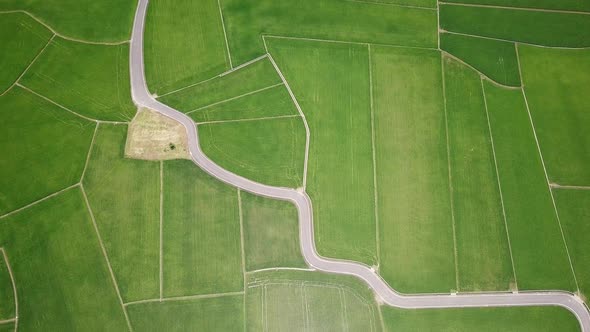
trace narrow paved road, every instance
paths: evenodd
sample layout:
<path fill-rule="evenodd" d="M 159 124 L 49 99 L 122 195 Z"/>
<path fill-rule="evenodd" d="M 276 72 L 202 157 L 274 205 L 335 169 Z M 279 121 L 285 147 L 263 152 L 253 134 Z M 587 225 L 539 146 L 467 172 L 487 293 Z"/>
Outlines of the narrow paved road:
<path fill-rule="evenodd" d="M 590 313 L 584 304 L 570 293 L 553 291 L 549 292 L 497 293 L 454 295 L 402 295 L 391 288 L 382 278 L 366 265 L 355 262 L 323 258 L 317 254 L 314 241 L 312 213 L 312 204 L 306 193 L 292 189 L 267 186 L 236 175 L 222 168 L 209 159 L 202 151 L 199 145 L 196 125 L 188 116 L 159 102 L 149 94 L 144 73 L 143 50 L 143 33 L 148 0 L 139 0 L 138 6 L 133 27 L 130 56 L 130 67 L 132 98 L 137 105 L 153 109 L 183 124 L 188 134 L 189 151 L 195 164 L 217 179 L 246 191 L 271 198 L 290 201 L 295 204 L 298 211 L 301 251 L 308 265 L 318 270 L 333 273 L 352 275 L 365 281 L 387 305 L 402 308 L 442 308 L 475 307 L 526 306 L 561 306 L 571 311 L 579 321 L 583 332 L 590 332 Z"/>

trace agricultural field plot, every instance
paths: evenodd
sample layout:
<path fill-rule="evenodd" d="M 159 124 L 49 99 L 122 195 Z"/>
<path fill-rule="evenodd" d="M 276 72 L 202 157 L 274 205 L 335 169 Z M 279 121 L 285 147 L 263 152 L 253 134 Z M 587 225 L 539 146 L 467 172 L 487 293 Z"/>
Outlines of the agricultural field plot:
<path fill-rule="evenodd" d="M 540 9 L 563 10 L 586 12 L 590 11 L 590 3 L 586 1 L 572 0 L 563 0 L 559 1 L 549 0 L 446 0 L 443 2 L 452 3 L 494 6 L 500 6 L 513 7 L 527 9 Z"/>
<path fill-rule="evenodd" d="M 116 121 L 126 121 L 131 119 L 136 112 L 136 108 L 131 101 L 128 59 L 129 55 L 129 45 L 94 45 L 75 42 L 55 37 L 23 77 L 20 83 L 27 88 L 54 101 L 73 111 L 93 119 Z"/>
<path fill-rule="evenodd" d="M 588 112 L 588 102 L 587 93 L 590 83 L 590 50 L 565 50 L 551 49 L 519 45 L 518 49 L 526 95 L 532 118 L 548 173 L 549 179 L 552 183 L 567 185 L 590 186 L 590 136 L 587 131 L 590 126 L 590 112 Z"/>
<path fill-rule="evenodd" d="M 368 4 L 382 5 L 405 6 L 422 7 L 435 9 L 437 4 L 435 0 L 360 0 L 357 2 L 364 2 Z M 346 1 L 348 0 L 341 0 Z"/>
<path fill-rule="evenodd" d="M 77 183 L 80 179 L 95 127 L 94 123 L 76 116 L 19 87 L 14 87 L 0 98 L 0 113 L 2 117 L 0 124 L 0 143 L 4 157 L 0 158 L 0 171 L 3 175 L 0 179 L 0 216 L 13 211 L 55 192 Z"/>
<path fill-rule="evenodd" d="M 0 53 L 0 80 L 0 93 L 5 93 L 25 70 L 26 68 L 46 45 L 52 36 L 52 33 L 46 28 L 29 16 L 23 13 L 5 13 L 0 15 L 0 39 L 4 50 L 11 50 Z"/>
<path fill-rule="evenodd" d="M 190 0 L 178 1 L 153 1 L 148 8 L 145 43 L 145 62 L 147 82 L 151 92 L 160 95 L 199 81 L 209 78 L 223 71 L 231 68 L 231 61 L 226 50 L 223 27 L 217 0 L 194 1 Z"/>

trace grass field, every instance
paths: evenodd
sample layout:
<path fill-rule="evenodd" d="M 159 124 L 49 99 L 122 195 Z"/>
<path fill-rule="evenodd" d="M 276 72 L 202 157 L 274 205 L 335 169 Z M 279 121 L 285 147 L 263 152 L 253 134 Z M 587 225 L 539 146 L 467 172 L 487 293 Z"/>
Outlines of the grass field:
<path fill-rule="evenodd" d="M 514 285 L 514 278 L 498 183 L 480 78 L 476 72 L 454 60 L 444 56 L 444 71 L 446 107 L 448 118 L 453 204 L 456 226 L 457 250 L 459 274 L 459 290 L 467 291 L 507 290 Z"/>
<path fill-rule="evenodd" d="M 338 0 L 300 1 L 246 0 L 222 0 L 222 7 L 233 63 L 241 63 L 262 54 L 265 50 L 260 34 L 365 42 L 426 47 L 436 47 L 437 39 L 436 30 L 437 24 L 436 11 L 431 10 L 379 5 Z"/>
<path fill-rule="evenodd" d="M 306 136 L 303 121 L 298 115 L 294 117 L 249 121 L 215 123 L 199 125 L 199 139 L 203 152 L 222 167 L 234 173 L 261 183 L 277 186 L 296 188 L 301 187 L 303 183 L 303 176 L 305 145 Z"/>
<path fill-rule="evenodd" d="M 590 235 L 590 191 L 572 190 L 553 190 L 557 206 L 567 242 L 569 246 L 570 253 L 581 292 L 585 296 L 586 304 L 590 296 L 590 242 L 587 240 Z"/>
<path fill-rule="evenodd" d="M 447 292 L 452 289 L 456 289 L 454 259 L 453 226 L 449 188 L 447 152 L 440 53 L 434 51 L 416 50 L 387 47 L 371 47 L 375 122 L 375 144 L 378 209 L 380 232 L 380 273 L 397 290 L 404 293 L 427 292 Z"/>
<path fill-rule="evenodd" d="M 448 31 L 529 43 L 548 46 L 581 47 L 590 46 L 590 34 L 586 33 L 590 28 L 590 15 L 561 13 L 553 13 L 538 11 L 527 11 L 492 8 L 483 8 L 448 5 L 440 5 L 440 24 L 441 28 Z"/>
<path fill-rule="evenodd" d="M 147 82 L 151 92 L 159 95 L 211 77 L 230 68 L 230 63 L 226 48 L 222 24 L 217 1 L 213 0 L 194 1 L 188 0 L 175 1 L 154 1 L 149 4 L 146 20 L 145 43 L 145 66 Z"/>
<path fill-rule="evenodd" d="M 503 6 L 526 8 L 554 9 L 559 10 L 586 11 L 590 11 L 590 3 L 586 1 L 572 0 L 562 0 L 558 1 L 550 0 L 445 0 L 446 2 L 453 3 L 476 4 Z"/>
<path fill-rule="evenodd" d="M 13 332 L 15 329 L 15 323 L 7 323 L 3 324 L 0 324 L 0 332 Z"/>
<path fill-rule="evenodd" d="M 504 202 L 518 285 L 520 290 L 548 289 L 576 290 L 565 247 L 560 231 L 558 220 L 552 204 L 550 192 L 545 178 L 521 91 L 503 89 L 484 81 L 484 87 L 498 167 L 499 176 Z"/>
<path fill-rule="evenodd" d="M 229 296 L 181 301 L 163 302 L 154 302 L 129 306 L 128 309 L 131 321 L 136 331 L 218 331 L 239 331 L 243 330 L 244 321 L 243 312 L 243 295 Z"/>
<path fill-rule="evenodd" d="M 267 43 L 270 51 L 290 85 L 307 119 L 311 134 L 308 170 L 307 191 L 313 202 L 316 247 L 321 255 L 360 261 L 370 265 L 376 264 L 376 252 L 372 154 L 371 147 L 371 132 L 368 53 L 367 46 L 279 39 L 268 39 Z"/>
<path fill-rule="evenodd" d="M 507 331 L 530 332 L 550 332 L 554 331 L 573 332 L 579 331 L 579 325 L 574 315 L 565 309 L 557 307 L 472 308 L 428 310 L 402 310 L 394 308 L 382 307 L 382 313 L 385 325 L 385 331 L 396 332 L 416 331 L 431 332 L 464 332 L 477 331 L 484 332 Z"/>
<path fill-rule="evenodd" d="M 242 260 L 237 190 L 214 179 L 195 166 L 192 162 L 184 160 L 164 162 L 163 219 L 163 287 L 165 297 L 239 291 L 243 290 Z"/>
<path fill-rule="evenodd" d="M 0 72 L 0 93 L 4 92 L 14 83 L 27 67 L 45 46 L 51 37 L 51 32 L 36 21 L 27 15 L 22 13 L 13 13 L 11 14 L 0 14 L 0 40 L 5 50 L 11 50 L 0 53 L 0 68 L 3 68 Z"/>
<path fill-rule="evenodd" d="M 436 9 L 436 0 L 361 0 L 358 2 L 364 2 L 368 5 L 390 5 L 411 6 L 415 6 L 420 7 L 431 8 Z M 341 1 L 347 1 L 343 0 Z"/>
<path fill-rule="evenodd" d="M 588 102 L 587 93 L 590 82 L 590 50 L 563 50 L 542 48 L 519 45 L 518 49 L 521 63 L 526 95 L 541 148 L 551 182 L 567 185 L 583 185 L 590 186 L 590 136 L 587 131 L 590 126 L 590 112 L 588 112 Z"/>
<path fill-rule="evenodd" d="M 160 174 L 159 163 L 134 160 L 124 158 L 124 151 L 127 129 L 126 125 L 109 125 L 101 124 L 96 135 L 89 164 L 84 179 L 84 186 L 116 276 L 122 296 L 126 302 L 152 298 L 159 296 L 159 221 Z"/>
<path fill-rule="evenodd" d="M 3 252 L 0 249 L 0 320 L 7 320 L 16 317 L 16 311 L 14 294 L 13 289 L 13 283 L 11 279 L 7 262 L 4 258 Z"/>
<path fill-rule="evenodd" d="M 268 59 L 264 58 L 239 69 L 222 76 L 194 85 L 189 86 L 176 92 L 160 97 L 160 101 L 171 106 L 180 111 L 184 112 L 188 112 L 237 97 L 242 95 L 280 83 L 281 79 L 277 74 L 271 63 Z"/>
<path fill-rule="evenodd" d="M 41 329 L 46 330 L 76 330 L 93 331 L 102 330 L 121 331 L 127 328 L 124 316 L 99 245 L 99 242 L 81 192 L 79 188 L 73 188 L 56 197 L 49 199 L 21 212 L 0 221 L 0 246 L 3 246 L 11 264 L 17 288 L 19 304 L 19 329 L 25 331 Z"/>
<path fill-rule="evenodd" d="M 278 331 L 341 331 L 345 330 L 356 331 L 366 330 L 371 331 L 380 330 L 377 308 L 371 293 L 362 282 L 354 278 L 313 272 L 292 271 L 254 273 L 248 276 L 248 286 L 246 296 L 247 313 L 246 314 L 248 331 L 259 331 L 263 330 Z"/>
<path fill-rule="evenodd" d="M 501 84 L 512 86 L 521 86 L 518 65 L 514 43 L 465 36 L 446 33 L 442 33 L 440 37 L 441 39 L 441 49 L 460 59 L 491 79 Z"/>
<path fill-rule="evenodd" d="M 299 233 L 297 213 L 295 206 L 288 202 L 269 199 L 242 191 L 241 198 L 243 220 L 244 240 L 246 271 L 274 267 L 308 267 L 302 258 L 299 242 Z"/>
<path fill-rule="evenodd" d="M 281 84 L 252 94 L 216 104 L 190 113 L 191 118 L 196 122 L 221 121 L 281 116 L 288 115 L 298 115 L 298 112 L 284 85 Z"/>
<path fill-rule="evenodd" d="M 132 22 L 137 4 L 136 0 L 123 1 L 117 0 L 103 0 L 99 1 L 85 0 L 5 0 L 0 2 L 0 10 L 25 10 L 31 13 L 60 33 L 69 37 L 98 42 L 118 42 L 130 39 Z"/>
<path fill-rule="evenodd" d="M 28 71 L 21 81 L 23 85 L 76 112 L 91 118 L 102 120 L 125 121 L 130 120 L 135 113 L 136 109 L 132 102 L 130 92 L 129 63 L 129 45 L 108 46 L 84 44 L 66 40 L 56 37 Z"/>
<path fill-rule="evenodd" d="M 78 182 L 82 173 L 95 125 L 51 104 L 40 98 L 16 86 L 0 98 L 0 114 L 3 118 L 0 122 L 0 144 L 4 158 L 0 158 L 0 171 L 4 176 L 0 177 L 0 215 L 7 213 L 64 188 Z"/>

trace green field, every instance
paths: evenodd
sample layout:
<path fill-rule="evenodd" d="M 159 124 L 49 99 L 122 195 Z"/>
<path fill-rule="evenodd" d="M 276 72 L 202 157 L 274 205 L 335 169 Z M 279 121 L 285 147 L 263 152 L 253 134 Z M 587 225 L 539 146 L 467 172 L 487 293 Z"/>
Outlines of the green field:
<path fill-rule="evenodd" d="M 308 170 L 307 191 L 313 202 L 316 247 L 321 255 L 360 261 L 370 265 L 377 264 L 376 257 L 374 202 L 370 110 L 368 53 L 366 45 L 358 45 L 279 39 L 267 39 L 269 50 L 289 83 L 307 119 L 311 134 Z"/>
<path fill-rule="evenodd" d="M 429 332 L 469 332 L 473 331 L 486 332 L 506 331 L 531 332 L 551 332 L 555 331 L 576 332 L 580 330 L 578 322 L 574 315 L 565 309 L 557 307 L 474 308 L 425 310 L 402 310 L 394 308 L 382 307 L 382 314 L 386 328 L 385 331 L 394 332 L 418 331 Z"/>
<path fill-rule="evenodd" d="M 451 3 L 476 4 L 500 6 L 527 8 L 551 9 L 560 10 L 585 11 L 590 11 L 590 2 L 577 0 L 562 0 L 558 1 L 552 0 L 445 0 L 446 2 Z"/>
<path fill-rule="evenodd" d="M 36 92 L 78 113 L 94 119 L 118 121 L 128 121 L 134 116 L 136 109 L 131 100 L 129 70 L 129 45 L 108 46 L 84 44 L 66 40 L 56 37 L 22 79 L 20 83 Z"/>
<path fill-rule="evenodd" d="M 368 5 L 390 5 L 397 6 L 395 5 L 402 6 L 413 6 L 429 8 L 436 9 L 436 4 L 437 6 L 436 0 L 359 0 L 359 2 L 364 2 Z"/>
<path fill-rule="evenodd" d="M 24 331 L 43 329 L 55 331 L 96 331 L 100 330 L 121 331 L 127 328 L 124 316 L 99 245 L 99 242 L 81 192 L 79 188 L 73 188 L 56 197 L 49 199 L 21 212 L 0 221 L 0 244 L 4 249 L 10 261 L 17 287 L 19 311 L 19 328 Z"/>
<path fill-rule="evenodd" d="M 548 46 L 579 47 L 590 47 L 590 34 L 586 32 L 590 30 L 590 15 L 562 13 L 552 13 L 540 11 L 527 11 L 492 8 L 483 8 L 448 5 L 440 5 L 440 24 L 441 28 L 448 31 L 480 36 L 496 38 Z"/>
<path fill-rule="evenodd" d="M 555 190 L 553 191 L 565 235 L 569 248 L 574 268 L 581 292 L 586 302 L 590 297 L 590 243 L 587 238 L 590 236 L 590 191 L 574 190 Z"/>
<path fill-rule="evenodd" d="M 118 282 L 123 299 L 126 302 L 159 297 L 159 217 L 160 177 L 159 163 L 142 161 L 124 158 L 124 149 L 127 130 L 126 125 L 109 125 L 101 124 L 96 135 L 89 164 L 83 182 L 86 192 Z"/>
<path fill-rule="evenodd" d="M 549 188 L 545 178 L 521 91 L 503 89 L 484 81 L 484 87 L 498 167 L 499 178 L 502 190 L 518 285 L 521 290 L 544 289 L 576 290 L 565 247 L 560 231 L 558 220 L 552 204 Z"/>
<path fill-rule="evenodd" d="M 236 296 L 229 296 L 170 302 L 154 302 L 142 304 L 132 305 L 128 307 L 129 315 L 135 331 L 217 331 L 221 332 L 230 331 L 243 331 L 243 295 Z"/>
<path fill-rule="evenodd" d="M 306 135 L 303 120 L 298 116 L 292 117 L 261 120 L 215 123 L 199 125 L 199 142 L 204 153 L 222 167 L 234 173 L 261 183 L 276 186 L 297 188 L 302 186 Z"/>
<path fill-rule="evenodd" d="M 521 63 L 525 90 L 531 113 L 549 176 L 551 182 L 566 185 L 583 185 L 590 186 L 590 136 L 587 131 L 590 126 L 590 113 L 588 109 L 587 91 L 590 84 L 590 50 L 565 50 L 541 48 L 519 45 L 518 49 Z"/>
<path fill-rule="evenodd" d="M 15 323 L 9 322 L 11 323 L 0 324 L 0 332 L 13 332 L 15 329 Z"/>
<path fill-rule="evenodd" d="M 13 289 L 13 283 L 11 279 L 7 262 L 4 258 L 3 251 L 0 250 L 0 321 L 10 319 L 16 317 L 16 312 L 15 301 Z"/>
<path fill-rule="evenodd" d="M 163 288 L 165 297 L 240 291 L 243 289 L 242 263 L 237 190 L 212 178 L 188 160 L 164 161 L 163 220 Z"/>
<path fill-rule="evenodd" d="M 224 121 L 232 120 L 251 119 L 291 115 L 298 115 L 298 112 L 284 85 L 280 84 L 278 85 L 273 85 L 269 88 L 264 88 L 265 90 L 258 92 L 245 96 L 220 102 L 212 106 L 197 110 L 189 114 L 195 122 Z"/>
<path fill-rule="evenodd" d="M 193 111 L 210 105 L 215 104 L 274 85 L 281 83 L 281 79 L 277 74 L 270 61 L 266 57 L 227 74 L 198 84 L 192 85 L 178 91 L 159 97 L 160 101 L 171 106 L 180 111 L 185 112 Z M 197 111 L 194 114 L 201 112 Z"/>
<path fill-rule="evenodd" d="M 150 2 L 146 19 L 145 44 L 145 66 L 147 82 L 151 92 L 159 95 L 211 77 L 231 68 L 226 48 L 222 25 L 217 0 L 194 1 L 188 0 L 178 0 L 176 1 L 156 1 Z"/>
<path fill-rule="evenodd" d="M 299 242 L 299 233 L 297 213 L 295 206 L 288 202 L 269 199 L 242 191 L 240 194 L 243 223 L 246 271 L 250 271 L 258 269 L 277 267 L 307 267 L 302 257 Z"/>
<path fill-rule="evenodd" d="M 514 43 L 500 41 L 466 36 L 447 33 L 440 34 L 441 42 L 441 49 L 460 59 L 491 79 L 500 84 L 511 86 L 521 86 L 518 65 Z"/>
<path fill-rule="evenodd" d="M 378 211 L 380 231 L 380 274 L 397 290 L 404 293 L 429 292 L 447 292 L 452 289 L 456 289 L 454 261 L 453 226 L 449 187 L 446 137 L 440 52 L 386 47 L 371 47 L 374 99 Z"/>
<path fill-rule="evenodd" d="M 3 175 L 0 179 L 0 216 L 78 182 L 82 173 L 87 154 L 95 127 L 94 123 L 82 119 L 16 86 L 0 98 L 0 113 L 2 117 L 0 124 L 0 144 L 3 156 L 0 160 L 0 171 Z"/>
<path fill-rule="evenodd" d="M 260 34 L 347 41 L 381 43 L 399 45 L 427 47 L 436 47 L 437 40 L 436 29 L 437 25 L 436 12 L 432 10 L 378 5 L 348 1 L 336 0 L 301 1 L 246 0 L 223 0 L 222 5 L 233 63 L 242 63 L 264 53 L 264 45 Z"/>
<path fill-rule="evenodd" d="M 27 67 L 45 46 L 51 37 L 51 32 L 36 21 L 27 15 L 22 13 L 13 13 L 11 14 L 0 14 L 0 39 L 4 50 L 11 50 L 0 53 L 0 85 L 0 93 L 4 93 L 14 83 Z"/>
<path fill-rule="evenodd" d="M 476 72 L 447 57 L 443 57 L 444 69 L 446 108 L 448 116 L 450 155 L 453 195 L 453 204 L 456 226 L 457 248 L 459 275 L 459 291 L 470 291 L 505 290 L 515 286 L 509 248 L 497 178 L 480 77 Z"/>
<path fill-rule="evenodd" d="M 97 42 L 118 42 L 130 39 L 132 22 L 137 4 L 136 0 L 123 1 L 117 0 L 103 0 L 99 1 L 87 0 L 2 0 L 0 4 L 0 10 L 24 10 L 31 13 L 60 33 L 68 37 Z"/>

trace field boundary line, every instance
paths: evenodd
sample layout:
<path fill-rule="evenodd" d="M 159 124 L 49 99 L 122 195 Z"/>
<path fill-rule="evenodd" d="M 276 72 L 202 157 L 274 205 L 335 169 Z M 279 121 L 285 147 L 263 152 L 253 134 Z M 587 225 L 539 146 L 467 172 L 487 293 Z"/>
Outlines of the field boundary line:
<path fill-rule="evenodd" d="M 310 138 L 310 131 L 305 115 L 300 106 L 289 84 L 270 53 L 268 53 L 268 57 L 276 71 L 286 88 L 302 119 L 305 127 L 306 135 L 305 153 L 304 160 L 304 167 L 302 189 L 305 190 L 307 182 L 307 175 L 309 154 Z"/>
<path fill-rule="evenodd" d="M 460 32 L 456 32 L 448 30 L 441 30 L 441 32 L 451 34 L 464 36 L 469 37 L 479 38 L 498 41 L 504 42 L 517 43 L 522 45 L 533 46 L 543 48 L 552 49 L 575 50 L 579 50 L 590 49 L 590 46 L 576 47 L 554 46 L 550 46 L 519 41 L 499 38 L 492 37 L 465 33 Z"/>
<path fill-rule="evenodd" d="M 0 15 L 1 14 L 24 13 L 42 25 L 51 32 L 55 35 L 63 39 L 75 42 L 82 43 L 100 45 L 107 45 L 112 46 L 125 44 L 130 42 L 130 40 L 126 40 L 117 42 L 100 42 L 92 41 L 81 39 L 72 38 L 59 33 L 48 24 L 38 18 L 33 14 L 25 10 L 8 10 L 6 11 L 0 11 Z"/>
<path fill-rule="evenodd" d="M 83 182 L 89 163 L 93 149 L 94 144 L 97 133 L 100 123 L 97 122 L 95 126 L 95 127 L 91 142 L 88 150 L 86 159 L 84 167 L 79 183 L 83 183 Z"/>
<path fill-rule="evenodd" d="M 17 318 L 15 317 L 13 318 L 2 320 L 0 320 L 0 325 L 16 322 L 17 320 Z M 16 327 L 15 330 L 16 332 Z"/>
<path fill-rule="evenodd" d="M 221 6 L 221 0 L 217 0 L 218 7 L 223 31 L 226 48 L 227 53 L 229 61 L 230 67 L 230 68 L 234 68 L 233 67 L 230 50 L 225 27 L 224 18 Z"/>
<path fill-rule="evenodd" d="M 91 207 L 86 193 L 83 185 L 80 183 L 80 188 L 84 198 L 86 204 L 87 210 L 91 218 L 92 223 L 96 233 L 98 241 L 110 274 L 110 276 L 123 312 L 129 331 L 133 331 L 133 329 L 127 313 L 127 311 L 124 305 L 117 281 L 105 247 L 101 236 Z"/>
<path fill-rule="evenodd" d="M 520 78 L 523 85 L 521 92 L 525 102 L 527 113 L 539 155 L 544 173 L 548 190 L 550 195 L 555 214 L 561 234 L 562 240 L 564 245 L 571 270 L 575 283 L 578 294 L 580 290 L 578 282 L 567 243 L 561 223 L 560 218 L 555 201 L 553 193 L 551 189 L 550 181 L 548 175 L 537 135 L 532 116 L 526 95 L 524 87 L 525 87 L 523 78 L 522 71 L 518 49 L 518 42 L 515 45 L 516 54 Z"/>
<path fill-rule="evenodd" d="M 347 332 L 349 331 L 348 318 L 347 309 L 345 301 L 345 296 L 344 292 L 342 288 L 338 288 L 338 290 L 342 312 L 341 318 L 342 320 L 342 325 L 343 331 Z"/>
<path fill-rule="evenodd" d="M 305 268 L 285 267 L 273 267 L 271 268 L 266 268 L 248 271 L 246 271 L 247 274 L 251 274 L 255 273 L 271 271 L 281 271 L 288 270 L 303 271 L 312 272 L 317 270 L 310 268 Z"/>
<path fill-rule="evenodd" d="M 225 76 L 241 69 L 259 61 L 267 57 L 267 54 L 257 57 L 231 69 L 216 75 L 195 83 L 190 84 L 185 86 L 165 93 L 156 97 L 159 98 L 185 90 L 195 86 L 197 86 L 218 78 Z"/>
<path fill-rule="evenodd" d="M 482 94 L 484 102 L 484 107 L 488 126 L 488 130 L 490 139 L 494 164 L 500 199 L 501 203 L 502 213 L 504 221 L 506 234 L 507 238 L 511 262 L 515 285 L 516 290 L 518 290 L 518 285 L 515 267 L 512 249 L 507 220 L 503 195 L 499 174 L 494 142 L 493 137 L 487 102 L 487 98 L 485 94 L 484 79 L 483 77 L 480 77 L 480 81 L 482 90 Z"/>
<path fill-rule="evenodd" d="M 1 322 L 3 324 L 8 323 L 13 320 L 15 324 L 14 329 L 15 332 L 18 330 L 19 308 L 18 291 L 17 293 L 16 282 L 14 276 L 13 271 L 9 262 L 8 257 L 4 248 L 0 246 L 0 251 L 2 252 L 2 256 L 6 265 L 12 285 L 13 290 L 13 294 L 15 305 L 14 310 L 15 308 L 15 317 Z"/>
<path fill-rule="evenodd" d="M 163 162 L 164 161 L 160 160 L 160 181 L 159 204 L 160 209 L 159 218 L 159 276 L 159 289 L 160 301 L 163 297 L 163 202 L 164 180 L 163 178 L 164 174 L 163 169 L 164 167 Z"/>
<path fill-rule="evenodd" d="M 590 15 L 590 12 L 566 10 L 552 9 L 537 8 L 525 7 L 499 6 L 497 5 L 477 4 L 459 3 L 440 1 L 440 4 L 452 6 L 469 7 L 483 8 L 500 9 L 511 10 L 526 11 L 539 12 L 554 13 L 569 14 Z"/>
<path fill-rule="evenodd" d="M 194 295 L 171 297 L 157 298 L 141 300 L 124 303 L 122 305 L 125 307 L 132 305 L 143 304 L 147 303 L 160 302 L 186 301 L 193 300 L 214 298 L 243 295 L 246 293 L 242 291 L 237 292 L 218 293 L 204 294 Z"/>
<path fill-rule="evenodd" d="M 48 40 L 44 47 L 42 48 L 23 71 L 17 78 L 5 91 L 0 94 L 0 96 L 2 96 L 12 89 L 14 86 L 18 85 L 19 82 L 22 78 L 28 71 L 51 43 L 55 37 L 57 35 L 53 34 Z"/>
<path fill-rule="evenodd" d="M 436 4 L 437 20 L 437 49 L 440 50 L 441 50 L 440 43 L 441 27 L 440 29 L 440 4 L 439 0 L 436 0 Z"/>
<path fill-rule="evenodd" d="M 447 158 L 448 174 L 449 187 L 451 215 L 452 225 L 452 230 L 454 249 L 454 258 L 455 278 L 457 291 L 458 293 L 460 289 L 459 278 L 458 255 L 456 233 L 455 217 L 454 208 L 453 188 L 452 179 L 451 160 L 450 145 L 447 109 L 445 74 L 444 69 L 444 56 L 441 54 L 440 58 L 442 85 L 443 104 L 445 125 Z"/>
<path fill-rule="evenodd" d="M 262 294 L 261 298 L 262 314 L 262 322 L 263 328 L 262 326 L 263 331 L 268 331 L 267 312 L 267 307 L 266 298 L 267 288 L 266 290 L 267 285 L 263 283 L 261 292 Z"/>
<path fill-rule="evenodd" d="M 306 283 L 305 281 L 300 284 L 302 295 L 302 301 L 304 320 L 304 331 L 309 331 L 310 329 L 310 316 L 308 303 L 307 298 L 307 290 Z"/>
<path fill-rule="evenodd" d="M 385 327 L 385 325 L 383 317 L 381 308 L 382 306 L 381 304 L 377 303 L 377 309 L 380 322 L 381 330 L 382 331 L 387 331 Z"/>
<path fill-rule="evenodd" d="M 399 45 L 391 44 L 385 44 L 370 42 L 361 42 L 341 40 L 322 39 L 316 38 L 298 37 L 292 36 L 278 35 L 266 34 L 262 34 L 263 40 L 266 38 L 282 39 L 297 40 L 310 41 L 315 42 L 338 43 L 343 44 L 364 45 L 371 44 L 375 46 L 391 47 L 400 48 L 418 49 L 427 50 L 438 51 L 438 49 L 434 48 L 414 46 Z"/>
<path fill-rule="evenodd" d="M 438 9 L 431 7 L 417 6 L 409 5 L 405 5 L 393 3 L 387 3 L 378 1 L 362 0 L 345 0 L 343 1 L 349 2 L 366 4 L 371 5 L 389 6 L 396 7 L 415 9 L 434 11 Z"/>
<path fill-rule="evenodd" d="M 376 150 L 375 145 L 376 138 L 375 127 L 374 100 L 374 96 L 372 74 L 372 68 L 371 45 L 367 44 L 368 52 L 369 78 L 370 109 L 371 127 L 372 158 L 373 166 L 373 188 L 374 200 L 375 230 L 377 265 L 377 270 L 379 269 L 380 263 L 380 227 L 378 209 L 379 205 L 378 204 L 377 175 Z"/>
<path fill-rule="evenodd" d="M 275 84 L 268 86 L 236 96 L 219 101 L 200 107 L 187 112 L 184 114 L 188 114 L 201 110 L 221 104 L 248 96 L 256 94 L 279 86 L 284 84 L 282 82 L 280 83 Z"/>
<path fill-rule="evenodd" d="M 491 83 L 495 85 L 504 89 L 519 90 L 522 86 L 522 81 L 520 86 L 513 86 L 505 85 L 496 81 L 488 76 L 484 73 L 479 70 L 458 57 L 446 51 L 441 49 L 441 52 L 446 56 L 458 62 L 474 71 L 478 73 L 480 77 L 483 77 Z"/>
<path fill-rule="evenodd" d="M 206 121 L 202 122 L 195 122 L 196 125 L 219 124 L 224 123 L 245 122 L 256 121 L 271 120 L 289 118 L 297 118 L 301 116 L 297 114 L 291 114 L 293 115 L 288 115 L 272 116 L 268 117 L 250 118 L 237 119 L 229 120 Z"/>
<path fill-rule="evenodd" d="M 239 219 L 240 233 L 240 242 L 242 270 L 243 284 L 243 290 L 245 294 L 247 288 L 246 271 L 245 250 L 244 239 L 243 216 L 242 203 L 241 194 L 241 190 L 238 188 L 236 188 L 237 192 L 238 204 Z M 246 297 L 244 294 L 243 299 L 243 307 L 244 327 L 244 331 L 248 330 L 247 329 L 246 322 Z"/>
<path fill-rule="evenodd" d="M 37 204 L 49 199 L 62 193 L 67 191 L 80 185 L 80 183 L 79 182 L 59 190 L 48 195 L 44 197 L 30 203 L 24 206 L 0 216 L 0 220 L 5 218 L 22 211 Z"/>
<path fill-rule="evenodd" d="M 550 187 L 553 189 L 560 189 L 579 190 L 590 190 L 590 186 L 585 186 L 567 185 L 563 185 L 555 183 L 550 183 Z"/>

